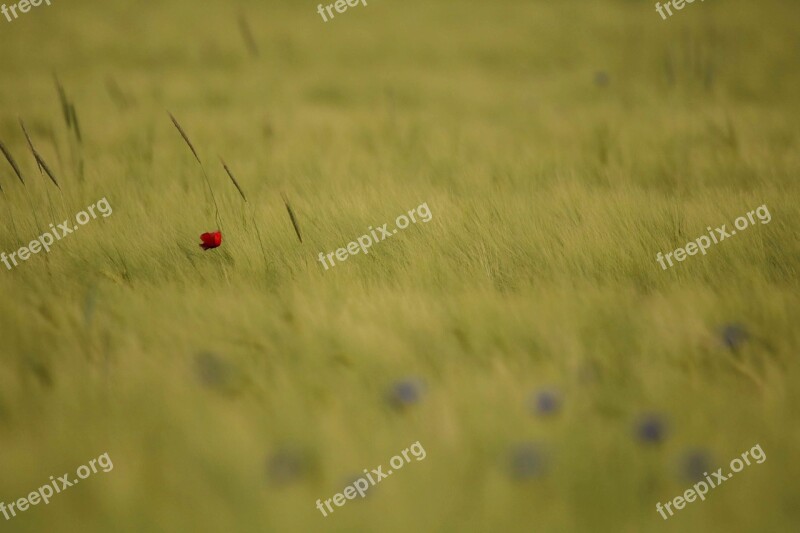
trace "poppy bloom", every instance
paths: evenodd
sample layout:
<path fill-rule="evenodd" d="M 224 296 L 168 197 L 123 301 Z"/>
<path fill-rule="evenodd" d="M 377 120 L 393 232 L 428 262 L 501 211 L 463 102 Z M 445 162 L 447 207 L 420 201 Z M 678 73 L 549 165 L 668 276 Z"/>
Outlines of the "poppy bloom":
<path fill-rule="evenodd" d="M 201 247 L 205 250 L 215 248 L 220 246 L 222 241 L 222 237 L 221 232 L 217 231 L 212 233 L 203 233 L 200 237 L 202 241 Z"/>

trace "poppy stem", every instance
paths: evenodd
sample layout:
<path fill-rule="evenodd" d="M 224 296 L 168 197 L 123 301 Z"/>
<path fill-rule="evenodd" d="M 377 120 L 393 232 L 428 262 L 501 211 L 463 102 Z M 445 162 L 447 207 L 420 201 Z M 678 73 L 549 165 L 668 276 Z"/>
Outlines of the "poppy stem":
<path fill-rule="evenodd" d="M 189 148 L 200 166 L 203 175 L 211 195 L 215 210 L 215 216 L 219 231 L 223 229 L 218 206 L 210 181 L 203 165 L 196 150 L 187 135 L 174 116 L 168 111 L 168 113 L 174 125 Z"/>

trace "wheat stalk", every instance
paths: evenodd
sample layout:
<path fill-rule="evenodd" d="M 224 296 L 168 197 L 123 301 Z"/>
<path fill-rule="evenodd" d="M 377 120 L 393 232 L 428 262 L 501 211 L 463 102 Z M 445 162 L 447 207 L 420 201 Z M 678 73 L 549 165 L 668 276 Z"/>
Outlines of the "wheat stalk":
<path fill-rule="evenodd" d="M 224 169 L 234 185 L 242 197 L 245 202 L 247 202 L 247 199 L 242 189 L 232 173 L 227 165 L 224 160 L 220 156 L 220 161 L 222 164 Z"/>
<path fill-rule="evenodd" d="M 23 176 L 16 162 L 9 151 L 1 141 L 0 144 L 0 152 L 2 152 L 4 156 L 13 169 L 18 178 L 24 187 L 25 193 L 27 199 L 34 217 L 37 228 L 41 233 L 41 227 L 39 223 L 38 218 L 29 193 L 28 192 Z"/>
<path fill-rule="evenodd" d="M 24 179 L 17 164 L 4 144 L 0 140 L 0 152 L 2 152 L 5 158 L 13 169 L 16 175 L 23 185 L 25 185 Z"/>
<path fill-rule="evenodd" d="M 248 203 L 246 196 L 234 176 L 225 162 L 220 155 L 220 160 L 225 170 L 235 187 L 236 187 L 245 203 Z M 254 227 L 255 227 L 259 243 L 265 263 L 265 266 L 268 266 L 268 261 L 261 236 L 259 228 L 255 220 L 254 207 L 251 214 L 251 219 Z"/>
<path fill-rule="evenodd" d="M 220 230 L 222 229 L 222 225 L 220 217 L 218 205 L 209 179 L 207 174 L 197 152 L 186 133 L 172 113 L 168 111 L 168 113 L 172 121 L 199 164 L 207 185 L 212 198 L 215 210 L 215 218 Z"/>
<path fill-rule="evenodd" d="M 79 144 L 82 144 L 82 136 L 74 104 L 70 103 L 69 106 L 69 111 L 73 128 L 75 134 Z"/>
<path fill-rule="evenodd" d="M 129 98 L 122 90 L 114 79 L 110 77 L 106 79 L 106 88 L 110 96 L 119 109 L 123 110 L 127 108 L 132 104 L 136 104 L 132 97 Z"/>
<path fill-rule="evenodd" d="M 196 150 L 183 129 L 171 112 L 168 113 L 173 123 L 188 146 L 192 152 L 195 158 L 202 167 L 202 163 L 200 159 Z"/>
<path fill-rule="evenodd" d="M 61 189 L 60 185 L 40 154 L 36 150 L 26 129 L 24 123 L 20 117 L 20 124 L 24 133 L 31 151 L 39 167 L 40 171 L 44 170 L 45 172 L 60 191 Z"/>
<path fill-rule="evenodd" d="M 68 128 L 71 129 L 71 116 L 69 106 L 69 102 L 67 98 L 66 94 L 57 76 L 53 74 L 54 80 L 59 97 L 61 107 L 65 122 Z"/>
<path fill-rule="evenodd" d="M 62 205 L 64 201 L 63 193 L 59 184 L 54 175 L 34 146 L 22 120 L 20 117 L 19 121 L 28 143 L 29 147 L 40 170 L 40 174 L 44 169 L 44 171 L 50 179 L 56 186 L 61 194 Z M 48 201 L 48 206 L 51 218 L 55 220 L 55 216 L 49 191 L 49 189 L 45 190 Z"/>
<path fill-rule="evenodd" d="M 247 46 L 250 52 L 253 57 L 259 57 L 259 50 L 249 25 L 246 18 L 244 14 L 240 14 L 239 18 L 239 22 L 240 30 Z"/>
<path fill-rule="evenodd" d="M 60 191 L 61 188 L 55 177 L 49 168 L 44 160 L 38 152 L 34 151 L 34 156 L 36 159 L 38 164 L 43 168 L 45 172 Z"/>
<path fill-rule="evenodd" d="M 35 148 L 34 150 L 33 144 L 25 126 L 21 118 L 18 119 L 29 147 L 36 160 L 35 154 L 36 154 Z M 37 161 L 37 166 L 41 175 L 42 171 L 42 165 Z"/>
<path fill-rule="evenodd" d="M 301 244 L 302 242 L 302 238 L 298 223 L 294 213 L 290 205 L 286 194 L 282 192 L 281 194 L 292 224 Z"/>

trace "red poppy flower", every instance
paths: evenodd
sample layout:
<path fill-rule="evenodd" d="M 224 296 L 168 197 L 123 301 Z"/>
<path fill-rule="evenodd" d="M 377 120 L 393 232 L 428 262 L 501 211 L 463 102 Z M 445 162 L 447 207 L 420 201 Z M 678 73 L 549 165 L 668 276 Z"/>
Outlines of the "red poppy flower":
<path fill-rule="evenodd" d="M 220 246 L 222 241 L 222 237 L 221 232 L 217 231 L 212 233 L 203 233 L 200 237 L 202 241 L 201 247 L 205 250 L 215 248 Z"/>

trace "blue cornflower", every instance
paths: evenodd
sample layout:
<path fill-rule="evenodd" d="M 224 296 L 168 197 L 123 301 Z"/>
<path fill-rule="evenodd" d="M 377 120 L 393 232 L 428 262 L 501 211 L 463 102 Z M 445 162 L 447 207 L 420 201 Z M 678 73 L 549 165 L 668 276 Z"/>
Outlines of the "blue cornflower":
<path fill-rule="evenodd" d="M 594 74 L 594 81 L 597 86 L 602 87 L 606 87 L 609 83 L 609 75 L 604 71 L 596 71 Z"/>
<path fill-rule="evenodd" d="M 405 408 L 416 404 L 420 402 L 424 389 L 424 385 L 419 379 L 411 378 L 407 378 L 396 382 L 392 384 L 388 393 L 388 400 L 391 405 L 396 408 Z"/>
<path fill-rule="evenodd" d="M 530 442 L 526 442 L 517 445 L 511 449 L 509 459 L 509 468 L 511 477 L 518 481 L 538 478 L 545 474 L 546 468 L 545 456 L 538 445 Z"/>
<path fill-rule="evenodd" d="M 304 474 L 307 469 L 307 464 L 301 455 L 287 450 L 279 450 L 267 459 L 266 468 L 267 478 L 272 484 L 282 486 L 287 485 L 299 478 Z"/>
<path fill-rule="evenodd" d="M 743 325 L 736 323 L 731 323 L 723 326 L 720 330 L 722 341 L 730 350 L 735 350 L 743 345 L 748 340 L 749 335 L 746 329 Z"/>
<path fill-rule="evenodd" d="M 637 421 L 636 428 L 636 434 L 638 439 L 644 443 L 653 444 L 657 444 L 666 438 L 666 424 L 661 416 L 654 414 L 645 414 Z"/>
<path fill-rule="evenodd" d="M 544 389 L 534 393 L 531 399 L 530 404 L 531 408 L 535 413 L 543 416 L 556 414 L 561 409 L 561 398 L 557 391 L 548 389 Z"/>
<path fill-rule="evenodd" d="M 704 474 L 708 472 L 712 471 L 712 462 L 710 454 L 707 451 L 698 449 L 693 449 L 686 452 L 681 459 L 681 475 L 691 481 L 700 481 L 705 478 Z"/>

